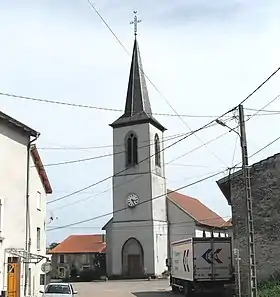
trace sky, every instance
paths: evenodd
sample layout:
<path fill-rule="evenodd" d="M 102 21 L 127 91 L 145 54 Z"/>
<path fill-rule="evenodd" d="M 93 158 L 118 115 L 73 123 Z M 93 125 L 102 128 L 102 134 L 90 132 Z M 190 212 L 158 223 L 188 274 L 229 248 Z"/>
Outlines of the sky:
<path fill-rule="evenodd" d="M 280 21 L 279 16 L 280 2 L 276 0 L 261 1 L 257 0 L 217 0 L 213 1 L 203 0 L 156 0 L 152 1 L 98 0 L 92 2 L 127 50 L 128 54 L 104 24 L 86 0 L 0 0 L 0 40 L 0 92 L 49 100 L 91 105 L 99 107 L 124 109 L 133 41 L 133 26 L 129 24 L 133 17 L 133 10 L 137 10 L 140 20 L 138 38 L 144 71 L 156 88 L 147 81 L 153 113 L 218 116 L 235 106 L 251 92 L 279 66 L 280 41 L 279 36 Z M 60 162 L 98 156 L 112 153 L 112 128 L 108 125 L 120 116 L 122 112 L 71 107 L 0 96 L 0 109 L 42 133 L 37 143 L 44 165 Z M 166 170 L 168 188 L 175 189 L 227 168 L 240 161 L 240 148 L 236 134 L 231 132 L 215 141 L 167 165 Z M 48 224 L 49 229 L 105 214 L 112 210 L 111 179 L 103 183 L 55 203 L 48 204 L 48 217 L 55 216 L 55 220 Z M 54 191 L 49 201 L 87 186 L 112 175 L 112 156 L 79 163 L 45 167 Z M 253 153 L 279 136 L 279 114 L 266 113 L 254 117 L 246 124 L 249 154 Z M 230 208 L 215 182 L 226 174 L 221 175 L 185 188 L 181 192 L 197 198 L 227 220 L 230 216 Z M 166 163 L 226 132 L 226 128 L 216 125 L 184 140 L 179 144 L 165 150 Z M 167 129 L 165 137 L 188 132 L 208 122 L 213 118 L 166 116 L 165 116 L 155 116 Z M 87 223 L 48 232 L 48 242 L 60 241 L 71 234 L 99 233 L 101 228 L 111 217 L 107 216 Z M 279 73 L 244 104 L 246 116 L 252 114 L 247 108 L 260 109 L 280 93 Z M 251 164 L 279 152 L 278 141 L 250 159 Z M 276 100 L 265 109 L 280 112 L 280 100 Z M 236 119 L 227 123 L 234 128 L 237 124 Z M 74 149 L 97 146 L 101 148 Z M 52 150 L 45 148 L 60 148 Z"/>

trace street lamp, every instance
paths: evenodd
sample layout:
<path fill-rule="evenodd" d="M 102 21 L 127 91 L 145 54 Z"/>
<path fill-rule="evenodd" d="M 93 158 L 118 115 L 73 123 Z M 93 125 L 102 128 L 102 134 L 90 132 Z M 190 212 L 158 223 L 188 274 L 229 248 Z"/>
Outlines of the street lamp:
<path fill-rule="evenodd" d="M 232 128 L 222 121 L 218 119 L 216 119 L 216 123 L 220 125 L 229 129 L 230 131 L 228 132 L 232 132 L 232 131 L 236 133 L 239 137 L 240 139 L 241 137 L 240 133 L 235 130 L 235 128 Z"/>

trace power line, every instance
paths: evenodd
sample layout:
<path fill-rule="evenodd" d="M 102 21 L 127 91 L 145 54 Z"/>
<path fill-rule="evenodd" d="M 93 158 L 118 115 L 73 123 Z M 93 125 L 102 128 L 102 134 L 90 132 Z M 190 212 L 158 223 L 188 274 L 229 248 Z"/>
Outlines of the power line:
<path fill-rule="evenodd" d="M 88 158 L 72 160 L 70 161 L 61 162 L 43 165 L 46 167 L 47 166 L 53 166 L 69 164 L 87 161 L 91 160 L 98 159 L 114 155 L 115 154 L 119 154 L 125 152 L 123 151 L 115 153 L 102 155 Z M 201 146 L 197 147 L 194 149 L 183 154 L 184 155 L 179 156 L 172 160 L 166 163 L 166 165 L 168 165 L 174 161 L 179 159 L 189 154 L 198 149 L 202 148 L 204 145 L 203 143 Z M 227 132 L 211 140 L 204 144 L 208 144 L 220 138 L 230 132 L 230 131 Z M 279 94 L 263 107 L 265 108 L 266 107 L 276 100 L 280 98 Z M 166 140 L 163 140 L 162 142 L 170 140 L 178 137 L 185 134 L 177 134 L 179 135 L 173 135 L 175 136 Z M 250 116 L 248 120 L 254 116 L 256 116 L 262 109 L 255 110 L 258 112 Z M 236 147 L 237 142 L 236 140 L 235 145 L 235 146 L 233 158 L 234 158 Z M 192 165 L 187 165 L 181 164 L 177 166 L 194 166 Z M 151 141 L 142 141 L 145 142 L 153 142 Z M 140 148 L 147 147 L 145 146 L 141 146 L 143 147 L 138 147 Z"/>
<path fill-rule="evenodd" d="M 126 171 L 127 169 L 126 167 L 125 169 L 118 172 L 111 176 L 110 176 L 98 181 L 98 182 L 91 184 L 85 187 L 73 192 L 66 195 L 53 200 L 48 202 L 47 204 L 53 203 L 69 197 L 76 194 L 95 186 L 105 181 L 106 181 L 115 176 Z M 215 120 L 213 120 L 208 123 L 204 125 L 192 132 L 176 141 L 164 148 L 159 151 L 159 153 L 177 144 L 196 133 L 206 128 L 215 122 Z M 155 156 L 155 152 L 154 154 L 144 159 L 137 163 L 139 164 L 148 160 Z M 220 118 L 226 115 L 236 108 L 236 107 L 231 110 L 224 113 Z"/>
<path fill-rule="evenodd" d="M 186 152 L 181 155 L 174 158 L 166 163 L 166 165 L 169 165 L 173 162 L 182 158 L 183 157 L 184 157 L 189 154 L 205 146 L 205 144 L 203 144 L 191 150 Z M 226 132 L 206 142 L 206 144 L 209 144 L 219 139 L 220 138 L 221 138 L 229 133 L 229 131 Z"/>
<path fill-rule="evenodd" d="M 113 144 L 108 145 L 92 146 L 80 147 L 72 146 L 68 146 L 46 147 L 38 147 L 38 149 L 43 150 L 84 150 L 97 149 L 110 148 L 123 146 L 123 142 L 122 144 L 118 144 L 112 145 Z M 189 133 L 178 133 L 180 134 L 175 134 L 164 137 L 163 136 L 163 141 L 160 142 L 167 141 L 173 139 L 177 137 L 180 137 L 185 135 Z M 138 141 L 140 142 L 138 143 L 154 143 L 154 140 L 149 139 L 149 140 Z"/>
<path fill-rule="evenodd" d="M 77 159 L 73 160 L 65 161 L 54 163 L 45 164 L 44 167 L 48 167 L 55 166 L 71 164 L 75 163 L 79 163 L 93 160 L 100 159 L 107 157 L 114 156 L 116 155 L 125 153 L 125 150 L 123 150 L 118 152 L 105 154 L 97 156 L 87 158 Z M 190 133 L 190 132 L 188 133 L 180 134 L 175 136 L 172 138 L 166 139 L 159 142 L 162 143 L 166 141 L 169 141 L 180 137 L 184 135 L 189 135 Z M 147 148 L 145 147 L 150 147 L 151 143 L 155 142 L 152 140 L 150 141 L 141 141 L 144 142 L 150 142 L 149 144 L 142 146 L 141 146 L 137 149 Z M 210 125 L 204 129 L 211 127 L 216 124 L 212 123 L 214 124 Z M 125 146 L 123 145 L 118 145 L 121 146 Z M 35 167 L 34 165 L 33 167 Z"/>
<path fill-rule="evenodd" d="M 208 227 L 207 222 L 211 220 L 212 221 L 223 219 L 225 224 L 228 221 L 225 221 L 229 219 L 233 216 L 226 215 L 228 216 L 220 216 L 218 215 L 214 217 L 207 217 L 203 220 L 199 220 L 199 222 L 205 222 L 205 227 L 207 227 L 212 231 L 208 231 L 208 232 L 215 231 L 227 231 L 228 226 L 224 225 L 224 224 L 219 227 L 220 226 L 209 226 Z M 154 225 L 150 223 L 143 225 L 139 225 L 133 226 L 133 229 L 125 228 L 121 228 L 123 229 L 118 231 L 135 231 L 134 227 L 139 229 L 137 230 L 150 226 L 154 226 Z M 184 226 L 189 225 L 194 223 L 189 220 L 177 223 L 169 223 L 169 225 L 174 226 L 174 225 L 178 226 L 182 225 Z M 84 226 L 70 226 L 67 228 L 91 228 L 100 229 L 103 227 L 101 226 L 91 226 L 88 225 Z M 186 233 L 181 234 L 177 233 L 172 235 L 189 235 Z M 52 228 L 58 228 L 61 226 L 52 226 Z M 204 230 L 197 230 L 202 232 Z M 52 230 L 48 230 L 46 231 L 50 231 Z"/>
<path fill-rule="evenodd" d="M 87 219 L 83 220 L 73 223 L 62 226 L 55 228 L 50 229 L 47 231 L 52 231 L 54 230 L 66 228 L 72 226 L 77 225 L 91 221 L 105 217 L 116 213 L 119 212 L 126 210 L 126 208 L 123 208 L 118 210 L 101 215 Z M 216 176 L 220 174 L 225 171 L 221 171 L 219 172 L 214 174 L 189 184 L 176 189 L 177 190 L 169 191 L 169 193 L 173 193 L 177 191 L 179 191 L 186 188 L 199 183 L 206 180 Z M 143 201 L 138 203 L 138 205 L 140 205 L 151 201 L 151 200 L 155 200 L 160 198 L 166 195 L 167 194 L 164 194 L 160 195 L 153 197 L 149 200 Z"/>
<path fill-rule="evenodd" d="M 252 157 L 259 153 L 274 143 L 280 139 L 280 136 L 278 137 L 269 143 L 265 146 L 260 149 L 251 155 L 250 157 Z"/>
<path fill-rule="evenodd" d="M 61 209 L 69 206 L 83 202 L 88 200 L 94 198 L 94 197 L 107 192 L 111 190 L 111 188 L 108 189 L 104 191 L 99 193 L 95 193 L 95 195 L 92 195 L 83 199 L 81 199 L 77 201 L 75 201 L 69 204 L 63 205 L 54 209 L 55 210 Z M 272 141 L 268 144 L 257 151 L 248 157 L 250 158 L 254 156 L 266 148 L 274 143 L 278 140 L 280 139 L 280 137 L 278 137 Z M 240 162 L 230 168 L 230 170 L 236 168 L 242 162 Z M 113 189 L 117 187 L 121 186 L 127 183 L 127 182 L 123 183 L 122 183 L 114 187 Z M 133 180 L 142 177 L 142 175 L 139 177 L 140 176 L 133 178 L 135 179 L 131 179 Z M 201 177 L 200 176 L 196 176 L 196 177 L 197 178 Z M 195 177 L 191 177 L 191 178 L 195 178 Z M 212 171 L 211 173 L 208 174 L 212 174 Z M 190 178 L 186 178 L 189 179 L 191 179 Z M 237 145 L 237 140 L 236 143 Z M 236 150 L 236 145 L 235 148 Z"/>
<path fill-rule="evenodd" d="M 123 150 L 119 152 L 105 154 L 97 156 L 79 159 L 72 160 L 59 162 L 46 164 L 45 163 L 44 167 L 51 167 L 55 166 L 71 164 L 84 162 L 93 160 L 100 159 L 108 157 L 113 156 L 120 154 L 125 153 L 125 150 Z M 172 138 L 166 139 L 162 141 L 160 141 L 160 143 L 164 143 L 163 142 L 172 140 L 180 137 L 183 135 L 189 135 L 190 133 L 190 132 L 188 133 L 180 134 L 175 136 Z M 147 145 L 141 146 L 140 145 L 139 149 L 145 148 L 150 146 L 154 141 L 152 140 L 150 141 L 141 141 L 144 142 L 152 142 Z M 204 129 L 209 128 L 215 125 L 214 123 Z M 120 146 L 124 146 L 123 143 L 122 145 L 118 145 Z M 33 167 L 35 167 L 34 165 Z"/>
<path fill-rule="evenodd" d="M 8 93 L 0 92 L 0 95 L 18 99 L 35 101 L 43 103 L 54 104 L 67 106 L 72 107 L 83 108 L 99 110 L 115 112 L 123 112 L 123 110 L 121 109 L 103 107 L 93 106 L 94 105 L 80 104 L 72 103 L 63 101 L 59 101 L 43 99 L 32 97 L 19 95 Z M 215 118 L 218 116 L 212 115 L 200 115 L 184 114 L 180 114 L 181 117 L 198 118 Z M 164 113 L 153 113 L 154 115 L 163 116 L 177 117 L 177 115 L 176 114 Z"/>
<path fill-rule="evenodd" d="M 264 110 L 261 111 L 265 112 L 274 114 L 273 113 L 279 114 L 280 112 L 280 110 L 269 110 L 264 109 Z M 259 109 L 251 108 L 243 108 L 246 110 L 252 111 L 256 111 Z"/>
<path fill-rule="evenodd" d="M 109 25 L 106 21 L 101 15 L 97 9 L 90 0 L 87 0 L 89 4 L 99 17 L 112 34 L 116 39 L 121 46 L 125 51 L 128 55 L 130 53 L 129 52 L 125 46 L 123 44 L 116 34 Z M 140 69 L 140 70 L 154 88 L 169 106 L 189 130 L 192 131 L 190 127 L 182 118 L 172 106 L 167 99 L 160 91 L 143 70 L 144 69 Z M 245 98 L 240 102 L 240 105 L 244 103 L 246 101 L 254 94 L 264 85 L 280 70 L 280 67 L 279 67 L 252 92 Z M 225 163 L 213 152 L 207 147 L 207 143 L 205 143 L 195 134 L 194 134 L 197 139 L 203 144 L 203 146 L 207 148 L 213 156 L 225 165 Z"/>
<path fill-rule="evenodd" d="M 280 94 L 278 95 L 271 100 L 261 108 L 262 109 L 256 110 L 256 111 L 253 115 L 249 116 L 249 119 L 257 115 L 258 114 L 268 106 L 280 98 Z"/>
<path fill-rule="evenodd" d="M 41 99 L 33 97 L 17 95 L 9 93 L 0 92 L 0 95 L 10 97 L 19 99 L 28 100 L 46 103 L 62 105 L 75 107 L 92 109 L 110 111 L 115 111 L 120 112 L 123 110 L 118 109 L 102 107 L 99 107 L 90 105 L 80 104 L 70 103 L 66 102 L 49 100 L 45 99 Z"/>
<path fill-rule="evenodd" d="M 280 98 L 280 95 L 278 95 L 275 97 L 266 104 L 260 109 L 256 109 L 256 112 L 248 117 L 246 120 L 247 121 L 248 121 L 252 118 L 256 116 L 265 108 L 271 104 L 275 101 Z M 175 161 L 176 160 L 180 159 L 191 153 L 197 149 L 203 147 L 203 145 L 200 146 L 183 154 L 179 156 L 178 156 L 170 161 L 165 164 L 167 165 Z M 205 143 L 208 144 L 219 139 L 220 138 L 231 132 L 231 130 L 220 135 L 215 138 L 212 139 Z M 232 129 L 233 130 L 234 130 L 239 127 L 239 125 Z M 253 91 L 251 94 L 254 93 Z"/>
<path fill-rule="evenodd" d="M 111 189 L 112 188 L 109 188 L 103 191 L 98 193 L 94 193 L 94 195 L 91 195 L 82 199 L 80 199 L 76 201 L 71 202 L 55 208 L 50 211 L 55 211 L 61 209 L 87 201 L 100 195 L 115 189 L 128 183 L 128 181 L 126 181 L 124 182 L 119 184 L 115 186 Z M 184 179 L 185 181 L 191 179 L 200 178 L 205 176 L 206 175 L 212 174 L 216 172 L 211 171 L 211 172 L 202 175 L 194 176 L 187 178 Z M 129 182 L 131 182 L 137 179 L 144 177 L 146 175 L 140 175 L 130 180 Z"/>
<path fill-rule="evenodd" d="M 110 176 L 98 181 L 98 182 L 91 184 L 83 188 L 73 192 L 66 195 L 53 200 L 48 202 L 47 204 L 53 203 L 69 197 L 83 191 L 99 184 L 103 182 L 108 180 L 114 176 L 115 176 L 126 171 L 127 170 L 125 167 L 125 169 L 118 172 L 112 176 Z M 172 144 L 159 151 L 161 152 L 177 144 L 193 134 L 194 132 L 193 132 L 172 143 Z M 138 164 L 142 163 L 148 160 L 154 156 L 155 154 L 151 155 L 153 156 L 149 156 L 139 162 L 138 163 Z M 204 125 L 204 126 L 198 129 L 198 131 L 199 131 L 207 127 L 209 125 Z M 213 122 L 212 120 L 211 124 Z"/>
<path fill-rule="evenodd" d="M 38 147 L 38 149 L 43 150 L 84 150 L 99 149 L 108 148 L 121 147 L 124 145 L 122 144 L 111 145 L 113 144 L 109 145 L 93 146 L 79 147 L 73 146 L 69 146 L 45 147 Z M 159 142 L 162 143 L 166 141 L 169 141 L 182 136 L 190 134 L 190 132 L 186 132 L 188 133 L 184 133 L 174 134 L 169 136 L 163 137 L 163 140 Z M 151 139 L 149 140 L 144 140 L 138 142 L 140 143 L 148 143 L 153 144 L 154 142 L 155 141 Z M 209 128 L 216 125 L 216 122 L 213 122 L 213 123 L 209 125 L 205 128 Z M 225 119 L 225 122 L 231 121 L 232 119 L 232 117 L 227 117 L 229 118 Z"/>
<path fill-rule="evenodd" d="M 280 67 L 279 67 L 266 79 L 252 92 L 238 104 L 241 105 L 246 101 L 259 90 L 272 78 L 277 74 L 280 69 Z"/>
<path fill-rule="evenodd" d="M 56 199 L 48 202 L 48 203 L 52 203 L 64 199 L 81 192 L 97 185 L 113 177 L 114 175 L 103 179 L 97 182 L 87 186 L 78 190 Z M 183 137 L 160 151 L 161 152 L 179 143 L 185 139 L 200 131 L 204 129 L 215 122 L 217 120 L 211 120 L 211 121 L 197 129 L 191 133 L 186 136 Z M 270 79 L 276 74 L 280 68 L 278 68 L 278 70 L 274 71 L 275 72 L 271 74 L 269 78 L 268 78 L 263 82 L 251 93 L 244 99 L 240 102 L 243 103 L 246 101 Z M 219 119 L 237 109 L 238 105 L 237 105 L 223 114 L 217 119 Z M 140 163 L 145 161 L 153 157 L 155 154 L 152 155 L 143 160 L 138 163 Z M 117 173 L 118 174 L 125 172 L 127 170 L 125 167 L 125 169 Z"/>
<path fill-rule="evenodd" d="M 44 167 L 56 166 L 60 165 L 64 165 L 83 162 L 97 159 L 101 159 L 107 157 L 116 155 L 121 154 L 125 152 L 125 150 L 122 151 L 114 153 L 110 153 L 96 156 L 87 158 L 78 159 L 66 161 L 54 163 L 46 164 L 45 163 Z M 160 141 L 160 143 L 162 143 L 166 141 L 168 141 L 181 137 L 182 135 L 186 135 L 190 133 L 187 133 L 183 134 L 175 135 L 172 139 L 171 137 L 167 139 Z M 149 144 L 142 146 L 139 147 L 139 149 L 145 148 L 150 146 L 151 144 L 149 143 Z M 143 143 L 146 142 L 151 142 L 153 141 L 142 141 Z M 123 145 L 118 145 L 121 146 L 125 146 Z"/>
<path fill-rule="evenodd" d="M 118 212 L 126 210 L 126 208 L 124 208 L 108 213 L 94 217 L 84 220 L 58 227 L 50 229 L 47 231 L 52 231 L 54 230 L 66 228 L 84 223 L 98 219 L 111 215 Z M 222 170 L 206 177 L 189 184 L 176 189 L 177 190 L 168 191 L 168 193 L 173 193 L 181 190 L 191 186 L 202 182 L 218 175 L 226 171 Z M 268 144 L 251 155 L 248 157 L 250 158 L 254 156 L 275 142 L 280 139 L 280 136 Z M 167 194 L 162 194 L 164 195 L 159 195 L 148 200 L 140 202 L 139 205 L 150 202 L 152 200 L 160 198 L 166 195 Z M 241 162 L 238 162 L 234 167 L 238 166 Z"/>
<path fill-rule="evenodd" d="M 90 0 L 87 0 L 87 1 L 91 7 L 96 13 L 108 29 L 113 35 L 118 42 L 126 52 L 128 55 L 129 53 L 129 52 L 126 48 L 122 43 L 121 41 L 114 32 L 106 21 L 101 15 L 94 5 L 92 3 Z"/>
<path fill-rule="evenodd" d="M 27 96 L 18 95 L 10 93 L 0 92 L 0 95 L 18 99 L 29 100 L 44 103 L 54 104 L 80 108 L 94 109 L 99 110 L 117 112 L 123 112 L 123 110 L 114 108 L 100 107 L 91 105 L 83 104 L 79 104 L 61 101 L 59 101 L 43 99 Z M 154 115 L 163 116 L 176 117 L 181 116 L 179 117 L 194 118 L 216 118 L 219 116 L 211 115 L 204 115 L 186 114 L 182 114 L 176 115 L 178 114 L 164 113 L 153 113 Z M 263 113 L 259 115 L 280 114 L 280 111 L 277 111 L 265 110 L 262 112 L 267 112 L 268 114 Z M 255 111 L 257 109 L 249 108 L 245 108 L 245 110 Z M 43 149 L 45 148 L 40 148 Z"/>
<path fill-rule="evenodd" d="M 163 95 L 157 87 L 143 70 L 144 69 L 139 69 L 158 93 L 164 100 L 177 116 L 182 122 L 189 130 L 191 133 L 192 129 L 183 119 L 177 112 L 174 108 L 170 103 L 166 97 L 164 96 Z M 88 2 L 100 18 L 105 25 L 113 35 L 125 51 L 129 54 L 129 53 L 125 46 L 123 45 L 121 41 L 117 36 L 115 32 L 113 31 L 109 25 L 101 15 L 94 5 L 92 3 L 90 0 L 88 0 Z M 195 134 L 194 135 L 209 151 L 216 159 L 224 165 L 226 164 L 221 160 L 222 159 L 218 156 L 208 148 L 206 144 Z"/>

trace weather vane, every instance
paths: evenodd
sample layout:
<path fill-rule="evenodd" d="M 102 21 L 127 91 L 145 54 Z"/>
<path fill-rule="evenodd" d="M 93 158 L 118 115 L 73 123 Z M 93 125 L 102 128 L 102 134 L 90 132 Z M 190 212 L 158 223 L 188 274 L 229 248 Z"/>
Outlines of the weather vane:
<path fill-rule="evenodd" d="M 141 22 L 143 20 L 138 20 L 137 15 L 137 11 L 133 11 L 134 15 L 134 20 L 129 23 L 134 25 L 134 35 L 136 38 L 137 34 L 137 24 Z"/>

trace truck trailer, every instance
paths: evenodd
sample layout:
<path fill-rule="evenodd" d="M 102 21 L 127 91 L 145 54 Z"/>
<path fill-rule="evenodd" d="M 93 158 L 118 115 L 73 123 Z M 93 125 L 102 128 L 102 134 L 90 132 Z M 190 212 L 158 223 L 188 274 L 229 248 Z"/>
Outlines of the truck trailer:
<path fill-rule="evenodd" d="M 169 268 L 171 272 L 170 277 L 170 284 L 173 292 L 182 292 L 187 296 L 188 296 L 195 292 L 224 292 L 226 296 L 231 296 L 233 291 L 234 277 L 234 271 L 232 255 L 232 247 L 231 238 L 227 237 L 218 238 L 214 237 L 206 238 L 198 238 L 194 237 L 172 243 L 171 248 L 171 260 L 169 263 Z"/>

